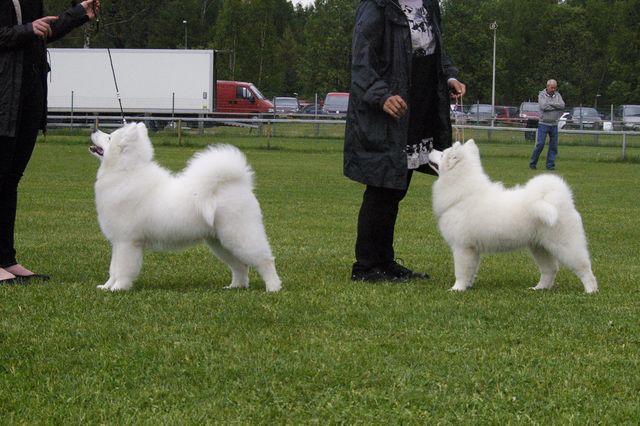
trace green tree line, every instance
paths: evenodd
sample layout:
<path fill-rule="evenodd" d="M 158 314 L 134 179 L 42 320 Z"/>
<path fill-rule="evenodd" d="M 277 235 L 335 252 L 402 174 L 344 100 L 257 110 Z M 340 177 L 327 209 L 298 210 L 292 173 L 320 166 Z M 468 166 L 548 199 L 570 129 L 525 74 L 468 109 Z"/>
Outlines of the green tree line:
<path fill-rule="evenodd" d="M 640 0 L 441 0 L 446 49 L 461 71 L 460 79 L 467 84 L 468 92 L 465 103 L 491 102 L 493 71 L 493 40 L 496 39 L 495 103 L 517 105 L 526 99 L 535 99 L 548 78 L 555 78 L 568 105 L 640 103 Z M 355 13 L 359 0 L 318 0 L 310 7 L 293 6 L 288 0 L 103 0 L 100 24 L 87 24 L 85 28 L 56 43 L 55 47 L 168 48 L 175 49 L 191 49 L 215 49 L 218 79 L 252 81 L 268 96 L 298 93 L 300 97 L 311 99 L 316 94 L 322 97 L 327 91 L 348 91 L 351 35 Z M 68 0 L 44 1 L 48 13 L 57 13 L 70 5 Z M 495 31 L 489 27 L 492 22 L 498 24 Z"/>

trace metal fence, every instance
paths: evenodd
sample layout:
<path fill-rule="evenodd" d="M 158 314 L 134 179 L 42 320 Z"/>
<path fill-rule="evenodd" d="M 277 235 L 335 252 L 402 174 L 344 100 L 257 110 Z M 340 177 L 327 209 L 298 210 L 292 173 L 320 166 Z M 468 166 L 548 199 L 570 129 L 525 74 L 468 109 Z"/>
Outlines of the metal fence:
<path fill-rule="evenodd" d="M 184 135 L 192 134 L 201 135 L 212 133 L 221 128 L 236 129 L 236 135 L 251 135 L 269 138 L 274 137 L 282 137 L 342 139 L 344 135 L 345 115 L 339 115 L 286 115 L 266 114 L 249 117 L 245 115 L 219 114 L 218 115 L 176 116 L 129 115 L 124 117 L 125 122 L 145 122 L 151 131 L 175 133 L 180 144 Z M 497 123 L 481 125 L 453 120 L 454 139 L 462 141 L 472 138 L 489 142 L 535 144 L 537 128 L 520 125 Z M 620 150 L 620 158 L 624 159 L 628 157 L 630 149 L 640 149 L 640 131 L 614 130 L 572 130 L 560 129 L 561 144 L 616 148 Z M 112 129 L 122 126 L 123 118 L 119 115 L 48 115 L 48 125 L 50 129 Z"/>

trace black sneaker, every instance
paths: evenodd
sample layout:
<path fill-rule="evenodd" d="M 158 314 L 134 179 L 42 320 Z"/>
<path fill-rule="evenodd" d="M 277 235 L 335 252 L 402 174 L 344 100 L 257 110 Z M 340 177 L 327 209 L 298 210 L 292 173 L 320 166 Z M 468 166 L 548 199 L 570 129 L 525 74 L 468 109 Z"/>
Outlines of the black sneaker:
<path fill-rule="evenodd" d="M 394 261 L 385 266 L 385 272 L 387 276 L 393 277 L 392 281 L 405 281 L 417 279 L 417 280 L 424 279 L 429 279 L 428 274 L 423 273 L 415 272 Z"/>
<path fill-rule="evenodd" d="M 366 269 L 358 269 L 354 267 L 352 270 L 351 281 L 357 281 L 373 283 L 377 283 L 385 281 L 388 281 L 387 275 L 385 273 L 381 268 L 376 266 Z"/>

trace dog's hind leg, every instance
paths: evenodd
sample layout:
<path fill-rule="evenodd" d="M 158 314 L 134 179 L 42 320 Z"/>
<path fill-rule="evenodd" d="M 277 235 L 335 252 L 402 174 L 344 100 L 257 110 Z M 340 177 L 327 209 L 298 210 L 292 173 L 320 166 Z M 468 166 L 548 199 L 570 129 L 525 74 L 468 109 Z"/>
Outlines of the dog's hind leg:
<path fill-rule="evenodd" d="M 133 242 L 119 242 L 113 244 L 113 249 L 112 260 L 110 268 L 110 278 L 103 288 L 112 291 L 125 291 L 131 289 L 135 280 L 139 275 L 142 265 L 143 252 L 141 246 Z"/>
<path fill-rule="evenodd" d="M 574 238 L 574 241 L 570 241 L 566 244 L 556 247 L 557 256 L 561 263 L 574 272 L 582 282 L 586 293 L 594 293 L 598 291 L 598 287 L 596 278 L 593 273 L 591 268 L 591 264 L 585 238 L 580 238 L 579 236 Z"/>
<path fill-rule="evenodd" d="M 206 240 L 207 245 L 209 246 L 214 255 L 224 262 L 230 267 L 232 274 L 232 283 L 224 288 L 249 288 L 249 269 L 248 265 L 244 263 L 236 257 L 228 250 L 222 246 L 218 240 L 212 238 Z"/>
<path fill-rule="evenodd" d="M 480 255 L 478 251 L 471 248 L 453 247 L 453 252 L 454 262 L 456 281 L 453 287 L 450 288 L 450 291 L 464 291 L 472 286 L 480 264 Z"/>
<path fill-rule="evenodd" d="M 221 206 L 217 209 L 215 223 L 215 233 L 220 245 L 234 258 L 243 264 L 255 268 L 265 283 L 267 292 L 278 292 L 281 288 L 281 281 L 276 271 L 275 262 L 262 221 L 259 205 L 255 198 L 245 200 L 244 204 L 233 210 L 226 210 Z"/>
<path fill-rule="evenodd" d="M 529 249 L 540 271 L 540 279 L 537 285 L 530 288 L 535 290 L 550 289 L 554 286 L 555 277 L 559 269 L 559 264 L 557 259 L 549 251 L 542 247 L 538 246 L 530 246 Z"/>

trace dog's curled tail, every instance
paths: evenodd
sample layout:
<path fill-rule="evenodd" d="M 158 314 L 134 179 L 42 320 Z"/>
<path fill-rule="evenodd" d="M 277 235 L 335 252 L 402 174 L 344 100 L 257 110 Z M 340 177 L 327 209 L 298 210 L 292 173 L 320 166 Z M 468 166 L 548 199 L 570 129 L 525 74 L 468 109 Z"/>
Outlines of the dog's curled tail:
<path fill-rule="evenodd" d="M 571 190 L 565 181 L 558 176 L 549 174 L 539 176 L 530 181 L 528 185 L 530 188 L 539 192 L 540 198 L 535 201 L 532 206 L 532 210 L 535 216 L 548 226 L 552 226 L 556 224 L 559 218 L 559 211 L 574 210 L 573 203 L 573 196 Z"/>
<path fill-rule="evenodd" d="M 184 172 L 184 178 L 194 181 L 196 188 L 209 188 L 213 193 L 221 184 L 233 182 L 244 183 L 250 186 L 253 186 L 253 172 L 244 155 L 239 149 L 231 145 L 221 144 L 219 145 L 211 145 L 206 149 L 194 155 Z"/>

